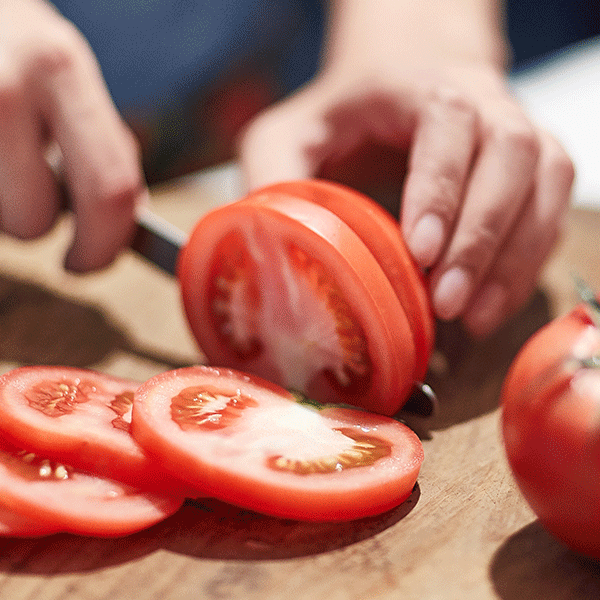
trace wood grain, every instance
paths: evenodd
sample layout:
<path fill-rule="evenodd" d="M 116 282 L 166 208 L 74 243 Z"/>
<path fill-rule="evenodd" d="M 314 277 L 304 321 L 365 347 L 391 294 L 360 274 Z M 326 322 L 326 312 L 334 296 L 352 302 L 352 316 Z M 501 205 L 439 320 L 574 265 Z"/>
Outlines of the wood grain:
<path fill-rule="evenodd" d="M 571 211 L 564 238 L 544 272 L 539 290 L 524 309 L 491 340 L 475 343 L 456 325 L 439 326 L 438 343 L 444 366 L 428 379 L 440 398 L 439 412 L 432 418 L 406 416 L 423 440 L 426 458 L 417 487 L 407 503 L 379 517 L 341 524 L 310 524 L 265 517 L 212 500 L 188 502 L 175 516 L 147 531 L 121 539 L 97 539 L 61 534 L 38 540 L 0 539 L 0 600 L 237 599 L 307 599 L 316 600 L 419 599 L 583 600 L 600 598 L 600 567 L 573 554 L 545 533 L 517 492 L 504 459 L 498 428 L 498 395 L 506 368 L 525 339 L 552 316 L 566 311 L 576 300 L 569 272 L 576 271 L 593 285 L 600 285 L 600 265 L 596 255 L 600 216 L 594 212 Z M 53 363 L 89 367 L 141 380 L 168 368 L 201 360 L 180 308 L 178 284 L 131 254 L 124 255 L 109 269 L 90 276 L 73 276 L 62 271 L 62 259 L 70 238 L 70 223 L 66 218 L 44 239 L 29 243 L 0 238 L 0 371 L 25 363 Z M 210 206 L 229 198 L 214 174 L 211 179 L 186 179 L 154 192 L 157 212 L 186 229 Z"/>

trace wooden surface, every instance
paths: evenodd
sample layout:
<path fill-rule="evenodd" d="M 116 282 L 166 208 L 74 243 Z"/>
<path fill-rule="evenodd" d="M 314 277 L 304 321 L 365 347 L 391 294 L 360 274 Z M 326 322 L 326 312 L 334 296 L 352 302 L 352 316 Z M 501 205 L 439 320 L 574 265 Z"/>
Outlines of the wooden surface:
<path fill-rule="evenodd" d="M 213 501 L 186 505 L 178 514 L 150 530 L 122 539 L 108 540 L 62 535 L 36 540 L 0 539 L 0 600 L 239 599 L 249 600 L 298 599 L 325 600 L 410 599 L 453 600 L 596 599 L 600 597 L 600 567 L 569 552 L 543 531 L 515 488 L 506 464 L 499 436 L 498 390 L 509 362 L 525 339 L 552 316 L 566 311 L 576 300 L 569 272 L 576 271 L 594 286 L 600 286 L 600 262 L 597 255 L 600 215 L 579 210 L 570 214 L 565 237 L 544 273 L 540 289 L 525 310 L 492 339 L 476 345 L 456 327 L 446 326 L 439 330 L 439 345 L 446 357 L 447 370 L 429 378 L 441 401 L 435 418 L 410 420 L 423 440 L 426 457 L 415 493 L 405 504 L 382 516 L 344 524 L 309 524 L 264 517 Z M 141 380 L 168 368 L 200 359 L 181 312 L 177 283 L 129 252 L 107 271 L 84 277 L 63 273 L 60 263 L 69 239 L 70 225 L 66 219 L 45 239 L 26 243 L 0 237 L 0 372 L 23 363 L 53 363 L 89 367 Z M 156 211 L 186 231 L 209 206 L 236 197 L 230 170 L 187 179 L 154 191 Z"/>

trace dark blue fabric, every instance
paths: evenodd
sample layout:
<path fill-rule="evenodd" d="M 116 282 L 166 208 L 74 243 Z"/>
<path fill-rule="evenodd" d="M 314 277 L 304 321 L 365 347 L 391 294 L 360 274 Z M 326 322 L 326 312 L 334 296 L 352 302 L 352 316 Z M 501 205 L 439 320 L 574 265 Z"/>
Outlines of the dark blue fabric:
<path fill-rule="evenodd" d="M 89 41 L 98 58 L 112 96 L 141 143 L 145 171 L 149 181 L 160 180 L 207 166 L 232 157 L 236 132 L 252 115 L 308 80 L 317 69 L 323 34 L 325 0 L 53 0 L 58 9 L 78 26 Z M 507 30 L 514 52 L 514 70 L 528 66 L 538 58 L 584 38 L 600 34 L 600 0 L 507 0 Z"/>
<path fill-rule="evenodd" d="M 108 86 L 117 105 L 122 108 L 137 104 L 159 103 L 192 93 L 212 83 L 218 77 L 251 57 L 257 57 L 271 69 L 283 92 L 292 89 L 310 77 L 316 69 L 322 29 L 322 4 L 319 0 L 56 0 L 54 4 L 64 16 L 75 23 L 89 41 L 99 60 Z"/>
<path fill-rule="evenodd" d="M 600 0 L 507 0 L 507 30 L 514 54 L 513 58 L 515 71 L 528 66 L 574 43 L 600 34 Z"/>
<path fill-rule="evenodd" d="M 284 93 L 293 89 L 309 78 L 316 70 L 322 36 L 323 9 L 321 0 L 55 0 L 56 7 L 80 28 L 97 54 L 110 90 L 119 107 L 169 101 L 208 85 L 224 71 L 252 56 L 260 56 L 270 68 Z M 514 52 L 514 64 L 517 69 L 544 55 L 585 38 L 600 34 L 600 0 L 507 0 L 507 30 Z"/>

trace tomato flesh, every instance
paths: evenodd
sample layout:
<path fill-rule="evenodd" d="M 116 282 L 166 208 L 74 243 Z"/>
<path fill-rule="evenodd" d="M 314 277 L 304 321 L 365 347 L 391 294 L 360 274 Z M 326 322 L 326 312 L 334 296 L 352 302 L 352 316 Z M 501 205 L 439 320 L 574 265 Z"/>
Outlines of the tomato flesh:
<path fill-rule="evenodd" d="M 132 427 L 133 435 L 164 467 L 207 494 L 228 502 L 276 516 L 307 520 L 347 520 L 380 513 L 403 502 L 412 492 L 423 458 L 423 449 L 418 437 L 406 426 L 389 418 L 353 409 L 331 408 L 318 411 L 296 402 L 294 396 L 281 388 L 258 378 L 227 369 L 191 367 L 161 374 L 149 380 L 136 391 Z"/>
<path fill-rule="evenodd" d="M 0 505 L 0 537 L 39 537 L 53 534 L 59 531 L 52 523 L 43 523 L 33 519 L 22 516 Z"/>
<path fill-rule="evenodd" d="M 52 459 L 67 463 L 79 469 L 136 486 L 158 488 L 173 487 L 175 492 L 178 482 L 160 471 L 133 439 L 129 432 L 133 402 L 133 392 L 140 383 L 88 370 L 59 366 L 30 366 L 14 369 L 0 377 L 0 433 L 18 447 L 23 447 Z"/>
<path fill-rule="evenodd" d="M 290 389 L 296 389 L 321 402 L 344 402 L 384 414 L 394 414 L 406 400 L 415 382 L 416 354 L 413 334 L 404 309 L 384 272 L 370 251 L 351 228 L 329 210 L 303 199 L 275 195 L 258 203 L 243 201 L 217 209 L 206 215 L 196 226 L 180 258 L 179 269 L 183 301 L 192 330 L 209 362 L 256 374 Z"/>
<path fill-rule="evenodd" d="M 329 210 L 351 227 L 372 253 L 387 276 L 405 311 L 413 334 L 416 348 L 415 380 L 422 381 L 426 373 L 435 338 L 433 311 L 429 300 L 427 280 L 412 258 L 400 232 L 399 224 L 385 209 L 365 195 L 340 184 L 321 180 L 303 180 L 272 184 L 251 193 L 247 200 L 254 202 L 267 200 L 275 195 L 301 198 L 312 202 Z"/>
<path fill-rule="evenodd" d="M 109 537 L 126 535 L 153 525 L 178 510 L 184 500 L 181 496 L 146 493 L 127 485 L 77 470 L 63 464 L 27 451 L 16 449 L 3 442 L 0 452 L 0 495 L 2 502 L 0 509 L 0 535 L 33 536 L 46 535 L 60 531 L 86 535 Z"/>

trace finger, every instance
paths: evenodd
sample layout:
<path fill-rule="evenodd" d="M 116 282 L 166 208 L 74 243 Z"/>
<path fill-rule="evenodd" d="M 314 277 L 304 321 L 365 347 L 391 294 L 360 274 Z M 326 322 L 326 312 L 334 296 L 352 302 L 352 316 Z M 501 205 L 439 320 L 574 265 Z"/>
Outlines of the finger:
<path fill-rule="evenodd" d="M 436 315 L 443 320 L 451 320 L 461 315 L 494 261 L 527 197 L 531 191 L 539 150 L 539 144 L 536 132 L 526 119 L 519 114 L 510 118 L 508 111 L 502 111 L 494 126 L 485 131 L 482 149 L 476 160 L 458 221 L 450 243 L 440 261 L 431 274 L 433 290 L 432 299 Z"/>
<path fill-rule="evenodd" d="M 477 119 L 474 109 L 460 98 L 449 93 L 438 93 L 428 101 L 422 113 L 415 133 L 409 169 L 402 201 L 402 231 L 413 256 L 421 267 L 431 267 L 438 259 L 451 232 L 463 200 L 465 184 L 472 163 L 475 147 Z"/>
<path fill-rule="evenodd" d="M 35 115 L 25 82 L 6 66 L 0 65 L 0 223 L 3 230 L 9 234 L 23 238 L 30 238 L 38 236 L 46 232 L 52 224 L 57 211 L 57 193 L 51 171 L 44 159 L 42 145 L 42 127 Z"/>
<path fill-rule="evenodd" d="M 98 66 L 89 47 L 76 35 L 75 41 L 71 40 L 67 51 L 60 47 L 47 49 L 45 69 L 40 74 L 40 87 L 50 100 L 45 109 L 53 137 L 57 140 L 63 155 L 63 171 L 69 190 L 76 223 L 74 241 L 66 260 L 67 267 L 73 270 L 86 270 L 102 267 L 111 262 L 119 250 L 128 243 L 133 232 L 134 205 L 146 192 L 141 169 L 137 144 L 121 119 L 106 89 Z"/>
<path fill-rule="evenodd" d="M 560 144 L 546 132 L 542 132 L 542 150 L 534 189 L 525 208 L 485 281 L 475 296 L 464 317 L 464 323 L 473 335 L 480 337 L 488 335 L 523 304 L 534 291 L 537 276 L 554 245 L 559 234 L 565 211 L 568 206 L 574 177 L 573 163 Z"/>

